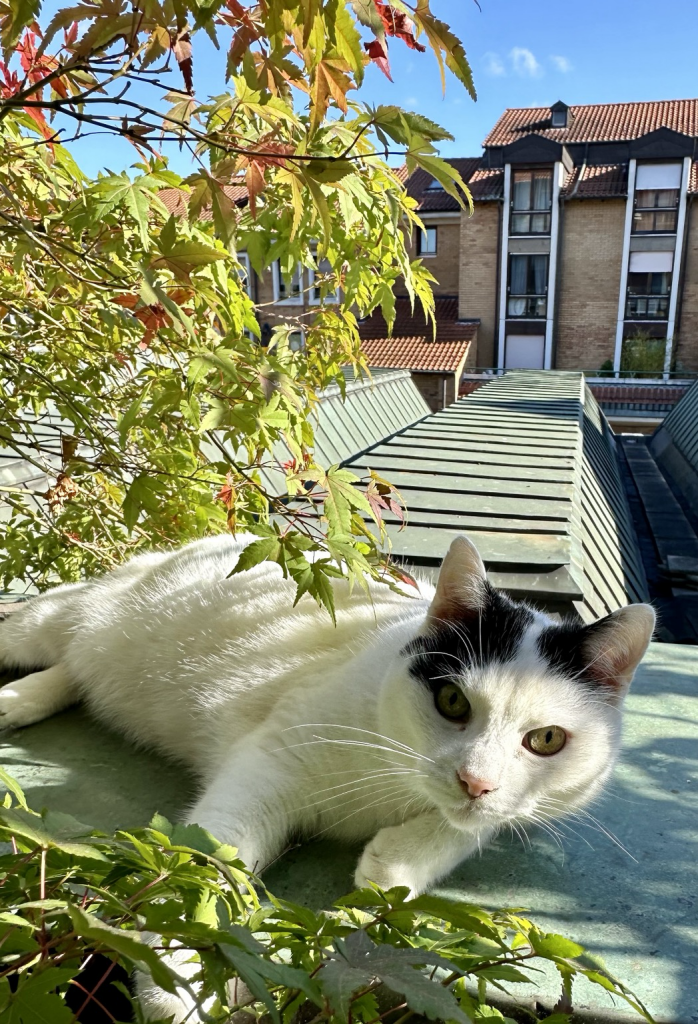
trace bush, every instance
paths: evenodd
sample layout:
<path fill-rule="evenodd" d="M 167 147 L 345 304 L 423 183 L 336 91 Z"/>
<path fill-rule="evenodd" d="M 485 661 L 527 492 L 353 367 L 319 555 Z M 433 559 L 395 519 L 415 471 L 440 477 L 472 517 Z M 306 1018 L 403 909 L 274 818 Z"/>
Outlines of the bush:
<path fill-rule="evenodd" d="M 273 897 L 249 874 L 233 850 L 196 825 L 173 825 L 157 814 L 147 828 L 105 835 L 57 812 L 31 812 L 16 781 L 0 772 L 8 791 L 0 811 L 0 839 L 12 845 L 0 859 L 0 1022 L 72 1024 L 94 1000 L 114 1004 L 114 996 L 129 1012 L 133 1000 L 123 980 L 135 968 L 149 973 L 162 988 L 172 992 L 180 981 L 164 955 L 173 943 L 188 949 L 202 965 L 194 986 L 185 982 L 206 1020 L 222 1024 L 241 1005 L 233 1003 L 227 983 L 240 978 L 249 991 L 245 1004 L 248 1012 L 278 1024 L 304 1024 L 334 1021 L 373 1024 L 398 1018 L 402 1024 L 416 1015 L 463 1024 L 482 1019 L 508 1020 L 491 1002 L 508 985 L 532 980 L 529 974 L 547 960 L 560 973 L 563 992 L 557 1011 L 571 1011 L 573 979 L 581 976 L 624 1000 L 647 1021 L 653 1020 L 639 1000 L 576 943 L 556 934 L 546 934 L 514 910 L 493 912 L 428 894 L 410 900 L 406 889 L 356 891 L 320 912 Z M 105 967 L 91 977 L 88 966 L 100 956 Z M 555 1012 L 548 1024 L 568 1022 L 568 1012 Z M 153 946 L 143 939 L 147 931 L 161 937 Z"/>

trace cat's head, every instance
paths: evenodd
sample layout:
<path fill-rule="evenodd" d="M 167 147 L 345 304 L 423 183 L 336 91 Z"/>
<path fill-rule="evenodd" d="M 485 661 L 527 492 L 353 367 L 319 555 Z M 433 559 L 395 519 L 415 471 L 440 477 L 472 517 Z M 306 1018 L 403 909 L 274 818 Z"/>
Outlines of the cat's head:
<path fill-rule="evenodd" d="M 436 805 L 455 827 L 497 826 L 515 818 L 555 817 L 582 806 L 596 795 L 611 772 L 618 750 L 622 702 L 654 630 L 655 614 L 649 605 L 626 606 L 593 624 L 558 623 L 494 590 L 486 580 L 485 570 L 476 548 L 465 538 L 455 540 L 445 558 L 423 630 L 402 650 L 399 665 L 386 682 L 381 710 L 382 728 L 422 757 L 406 761 L 414 770 L 415 788 Z"/>

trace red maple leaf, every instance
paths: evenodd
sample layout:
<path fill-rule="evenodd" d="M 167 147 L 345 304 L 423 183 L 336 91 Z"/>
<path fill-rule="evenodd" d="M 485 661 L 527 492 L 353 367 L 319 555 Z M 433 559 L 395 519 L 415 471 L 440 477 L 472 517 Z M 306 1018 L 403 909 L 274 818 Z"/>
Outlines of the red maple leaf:
<path fill-rule="evenodd" d="M 379 68 L 392 83 L 393 81 L 390 72 L 390 67 L 387 54 L 387 49 L 379 39 L 376 38 L 368 43 L 363 44 L 370 58 Z"/>
<path fill-rule="evenodd" d="M 414 35 L 414 24 L 405 13 L 380 0 L 373 0 L 376 9 L 387 35 L 401 39 L 409 47 L 420 52 L 425 52 L 426 47 L 418 42 Z"/>
<path fill-rule="evenodd" d="M 231 472 L 229 471 L 226 476 L 226 481 L 217 494 L 216 499 L 222 501 L 228 509 L 231 509 L 234 503 L 235 497 L 235 488 Z"/>

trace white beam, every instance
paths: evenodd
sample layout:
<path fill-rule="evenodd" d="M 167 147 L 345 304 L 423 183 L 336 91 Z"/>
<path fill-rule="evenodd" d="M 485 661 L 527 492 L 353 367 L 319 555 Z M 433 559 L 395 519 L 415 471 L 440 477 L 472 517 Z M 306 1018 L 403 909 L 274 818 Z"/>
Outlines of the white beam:
<path fill-rule="evenodd" d="M 614 370 L 616 374 L 620 371 L 627 290 L 630 243 L 634 210 L 634 199 L 637 162 L 634 158 L 629 160 L 628 179 L 628 193 L 627 197 L 621 265 L 621 272 L 614 358 Z"/>
<path fill-rule="evenodd" d="M 511 164 L 507 163 L 504 169 L 504 187 L 503 210 L 501 229 L 500 293 L 499 300 L 499 332 L 498 355 L 498 368 L 504 368 L 507 296 L 508 260 L 508 251 L 510 212 L 511 180 Z"/>

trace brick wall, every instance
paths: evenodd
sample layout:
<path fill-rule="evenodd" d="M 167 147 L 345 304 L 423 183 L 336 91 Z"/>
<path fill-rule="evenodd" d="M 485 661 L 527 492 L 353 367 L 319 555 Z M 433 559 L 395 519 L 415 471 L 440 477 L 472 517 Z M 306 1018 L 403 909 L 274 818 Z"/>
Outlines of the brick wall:
<path fill-rule="evenodd" d="M 689 208 L 687 212 L 689 218 L 684 265 L 685 266 L 683 295 L 680 301 L 680 318 L 675 335 L 674 357 L 676 370 L 698 371 L 698 212 L 695 201 L 689 197 Z"/>
<path fill-rule="evenodd" d="M 625 206 L 625 200 L 585 200 L 565 202 L 561 221 L 562 237 L 554 361 L 556 369 L 597 369 L 608 359 L 613 359 L 621 272 Z"/>
<path fill-rule="evenodd" d="M 473 216 L 462 215 L 461 226 L 459 272 L 459 316 L 463 319 L 480 319 L 476 346 L 471 346 L 472 358 L 467 361 L 470 366 L 491 367 L 496 365 L 495 344 L 497 269 L 500 204 L 496 202 L 477 202 Z"/>
<path fill-rule="evenodd" d="M 427 220 L 425 226 L 437 228 L 437 253 L 433 256 L 421 256 L 425 266 L 434 276 L 439 283 L 433 286 L 435 295 L 456 295 L 458 291 L 458 260 L 460 240 L 460 225 L 458 221 L 452 221 L 440 223 L 434 220 Z M 409 248 L 412 259 L 418 258 L 416 247 L 416 231 L 410 240 Z"/>
<path fill-rule="evenodd" d="M 457 377 L 452 373 L 420 373 L 413 370 L 412 378 L 432 412 L 436 412 L 455 401 L 456 395 L 455 381 Z M 444 380 L 445 382 L 445 396 L 444 393 Z"/>

